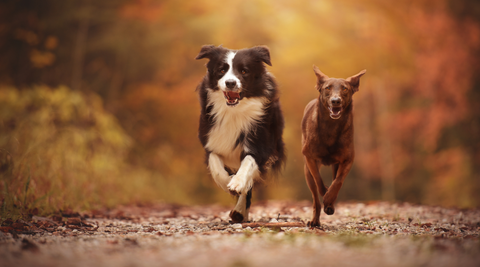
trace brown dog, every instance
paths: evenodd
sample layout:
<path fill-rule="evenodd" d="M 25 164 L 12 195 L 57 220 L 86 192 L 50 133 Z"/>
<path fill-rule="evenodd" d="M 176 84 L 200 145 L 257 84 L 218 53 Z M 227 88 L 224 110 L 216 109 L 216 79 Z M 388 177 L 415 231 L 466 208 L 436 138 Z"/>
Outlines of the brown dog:
<path fill-rule="evenodd" d="M 352 95 L 359 90 L 360 77 L 365 74 L 366 70 L 346 79 L 329 78 L 314 65 L 314 71 L 317 77 L 316 89 L 320 92 L 319 98 L 313 100 L 306 106 L 302 123 L 302 151 L 305 161 L 304 171 L 307 183 L 312 193 L 313 199 L 313 219 L 307 223 L 310 227 L 320 226 L 320 219 L 321 205 L 318 193 L 323 197 L 325 214 L 332 215 L 334 211 L 334 204 L 345 179 L 354 161 L 353 116 Z M 323 165 L 332 165 L 333 175 L 333 181 L 329 189 L 325 186 L 320 175 L 319 168 Z"/>

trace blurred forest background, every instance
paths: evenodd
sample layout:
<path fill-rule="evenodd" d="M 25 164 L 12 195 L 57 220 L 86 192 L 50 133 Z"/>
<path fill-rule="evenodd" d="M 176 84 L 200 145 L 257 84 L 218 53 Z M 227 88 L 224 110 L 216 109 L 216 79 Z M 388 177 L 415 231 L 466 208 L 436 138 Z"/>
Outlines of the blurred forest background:
<path fill-rule="evenodd" d="M 0 180 L 2 218 L 28 214 L 47 213 L 60 209 L 82 210 L 128 203 L 143 203 L 162 201 L 186 204 L 209 203 L 233 203 L 232 198 L 218 188 L 212 181 L 204 164 L 204 152 L 197 137 L 198 118 L 200 109 L 195 88 L 205 73 L 205 61 L 193 60 L 203 44 L 212 44 L 237 49 L 266 44 L 270 49 L 273 66 L 269 68 L 279 82 L 286 125 L 284 133 L 288 154 L 286 169 L 278 180 L 253 194 L 256 199 L 312 199 L 304 179 L 300 142 L 300 123 L 305 105 L 317 95 L 312 64 L 316 65 L 328 76 L 345 78 L 367 68 L 358 93 L 354 95 L 356 157 L 354 166 L 340 193 L 339 200 L 386 200 L 461 207 L 479 207 L 480 201 L 480 2 L 473 0 L 400 0 L 394 2 L 383 0 L 298 0 L 218 1 L 130 0 L 43 0 L 2 0 L 0 4 Z M 324 180 L 331 181 L 330 169 L 323 169 Z"/>

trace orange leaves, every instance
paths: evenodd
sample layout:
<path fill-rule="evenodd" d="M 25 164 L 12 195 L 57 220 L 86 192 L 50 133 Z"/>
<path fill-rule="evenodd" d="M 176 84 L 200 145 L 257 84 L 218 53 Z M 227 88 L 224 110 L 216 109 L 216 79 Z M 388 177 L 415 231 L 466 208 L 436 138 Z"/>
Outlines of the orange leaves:
<path fill-rule="evenodd" d="M 135 3 L 130 3 L 120 8 L 120 13 L 122 17 L 129 18 L 138 19 L 143 20 L 147 22 L 154 22 L 159 19 L 165 10 L 162 3 L 160 1 L 144 0 L 136 0 Z"/>
<path fill-rule="evenodd" d="M 33 49 L 30 54 L 30 59 L 34 67 L 39 68 L 41 68 L 52 65 L 55 60 L 55 56 L 53 53 L 46 51 L 42 51 L 35 49 Z"/>
<path fill-rule="evenodd" d="M 57 37 L 53 36 L 48 36 L 45 40 L 44 44 L 45 48 L 51 50 L 56 49 L 59 43 L 59 41 Z"/>
<path fill-rule="evenodd" d="M 285 117 L 284 138 L 289 154 L 285 175 L 276 187 L 269 187 L 271 196 L 309 198 L 303 179 L 303 165 L 300 144 L 300 122 L 305 105 L 319 94 L 314 88 L 315 78 L 311 66 L 315 64 L 332 77 L 347 77 L 366 67 L 368 72 L 354 97 L 355 109 L 356 171 L 352 172 L 345 186 L 352 185 L 352 192 L 376 190 L 372 184 L 389 173 L 395 175 L 399 199 L 405 199 L 409 192 L 428 192 L 429 203 L 441 202 L 443 193 L 454 202 L 453 196 L 446 193 L 457 172 L 461 182 L 474 174 L 470 162 L 470 139 L 476 139 L 474 132 L 466 134 L 468 141 L 458 137 L 444 137 L 445 130 L 466 121 L 478 119 L 471 101 L 475 77 L 479 71 L 476 54 L 480 45 L 480 26 L 473 19 L 455 18 L 444 0 L 397 1 L 392 5 L 383 0 L 298 1 L 212 1 L 135 0 L 124 2 L 105 1 L 102 5 L 91 2 L 88 7 L 90 14 L 82 68 L 82 90 L 96 92 L 99 96 L 84 98 L 78 94 L 70 94 L 69 89 L 30 91 L 0 90 L 0 113 L 5 111 L 0 145 L 13 134 L 23 137 L 9 145 L 23 151 L 37 143 L 46 144 L 31 157 L 32 167 L 39 157 L 43 161 L 34 169 L 43 175 L 32 177 L 32 183 L 43 189 L 39 197 L 49 192 L 44 188 L 57 187 L 59 193 L 47 197 L 53 203 L 60 203 L 62 194 L 71 185 L 63 182 L 62 177 L 79 177 L 68 181 L 84 186 L 90 171 L 111 192 L 125 188 L 135 195 L 134 188 L 142 188 L 142 182 L 156 184 L 149 194 L 166 200 L 188 198 L 184 195 L 207 195 L 216 189 L 209 176 L 203 161 L 204 153 L 197 137 L 199 108 L 195 87 L 205 73 L 204 63 L 193 59 L 203 44 L 214 44 L 236 49 L 258 45 L 270 46 L 273 67 L 267 68 L 276 76 L 281 92 L 281 102 Z M 0 80 L 27 88 L 32 84 L 72 84 L 72 57 L 79 24 L 86 20 L 84 12 L 66 0 L 63 9 L 53 9 L 51 0 L 36 11 L 12 0 L 3 10 L 18 10 L 18 14 L 2 13 L 0 35 Z M 154 175 L 135 169 L 134 173 L 147 178 L 127 179 L 124 170 L 118 160 L 126 155 L 132 164 L 154 170 Z M 81 189 L 90 194 L 99 193 L 99 188 L 89 184 Z M 155 176 L 172 177 L 175 183 L 169 184 Z M 112 114 L 105 114 L 100 99 L 100 95 Z M 20 119 L 33 124 L 27 132 Z M 469 193 L 458 183 L 451 188 Z M 345 197 L 362 199 L 361 195 L 353 193 Z M 176 189 L 162 191 L 173 194 L 155 194 L 167 187 Z M 417 194 L 413 200 L 421 201 L 424 196 Z M 390 169 L 382 167 L 385 162 L 393 164 Z M 65 146 L 77 153 L 64 153 Z M 362 198 L 369 199 L 379 194 L 373 193 Z M 423 177 L 424 184 L 417 183 L 419 175 Z M 445 148 L 447 143 L 454 143 L 455 147 Z M 126 187 L 114 184 L 119 179 Z M 31 99 L 26 94 L 39 94 Z M 430 178 L 434 186 L 425 183 Z M 443 158 L 451 152 L 452 158 Z"/>
<path fill-rule="evenodd" d="M 51 66 L 55 61 L 56 57 L 52 52 L 48 51 L 43 51 L 37 48 L 30 49 L 30 60 L 34 68 L 43 68 L 47 66 Z M 33 31 L 19 28 L 14 31 L 14 35 L 15 39 L 21 40 L 26 43 L 33 47 L 38 45 L 41 41 L 41 37 Z M 44 43 L 44 47 L 48 50 L 52 50 L 56 48 L 58 44 L 58 38 L 54 36 L 50 36 L 45 39 Z"/>

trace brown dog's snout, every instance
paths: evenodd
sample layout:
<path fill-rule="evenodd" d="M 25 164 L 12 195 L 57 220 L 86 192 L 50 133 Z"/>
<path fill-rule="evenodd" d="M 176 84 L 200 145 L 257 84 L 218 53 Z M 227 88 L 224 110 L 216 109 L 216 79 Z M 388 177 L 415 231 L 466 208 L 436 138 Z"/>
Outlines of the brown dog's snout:
<path fill-rule="evenodd" d="M 330 100 L 330 101 L 332 105 L 333 106 L 337 106 L 341 105 L 341 100 L 342 102 L 341 98 L 337 97 L 332 97 Z"/>

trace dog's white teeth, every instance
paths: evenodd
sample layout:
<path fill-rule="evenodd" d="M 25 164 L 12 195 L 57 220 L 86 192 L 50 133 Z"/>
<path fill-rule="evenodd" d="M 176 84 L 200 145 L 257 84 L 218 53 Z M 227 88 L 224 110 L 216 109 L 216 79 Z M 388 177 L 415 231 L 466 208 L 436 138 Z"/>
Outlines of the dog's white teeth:
<path fill-rule="evenodd" d="M 239 100 L 240 99 L 236 98 L 233 100 L 227 99 L 227 104 L 231 106 L 235 106 L 239 101 Z"/>

